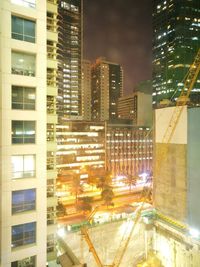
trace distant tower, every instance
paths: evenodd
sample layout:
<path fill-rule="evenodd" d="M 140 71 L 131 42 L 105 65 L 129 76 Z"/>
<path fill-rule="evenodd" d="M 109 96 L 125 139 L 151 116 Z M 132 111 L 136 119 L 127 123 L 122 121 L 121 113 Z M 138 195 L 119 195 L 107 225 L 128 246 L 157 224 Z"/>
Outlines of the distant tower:
<path fill-rule="evenodd" d="M 58 3 L 58 70 L 58 115 L 59 123 L 66 120 L 73 119 L 80 119 L 81 113 L 81 69 L 82 47 L 82 0 L 59 0 Z"/>
<path fill-rule="evenodd" d="M 92 68 L 92 119 L 100 121 L 118 119 L 118 99 L 122 96 L 123 88 L 123 72 L 122 68 L 119 64 L 107 61 L 103 58 L 98 58 Z"/>
<path fill-rule="evenodd" d="M 88 60 L 83 60 L 82 65 L 82 116 L 84 120 L 90 121 L 91 119 L 91 62 Z"/>
<path fill-rule="evenodd" d="M 118 117 L 121 119 L 129 119 L 133 120 L 133 124 L 136 126 L 151 126 L 152 124 L 152 95 L 137 91 L 137 92 L 119 98 L 118 105 Z"/>
<path fill-rule="evenodd" d="M 182 81 L 188 70 L 191 63 L 192 63 L 200 45 L 200 19 L 199 15 L 200 9 L 200 0 L 191 0 L 193 1 L 183 0 L 179 1 L 175 0 L 154 0 L 153 3 L 153 104 L 155 108 L 162 99 L 170 99 L 174 100 L 179 94 L 182 87 Z M 198 79 L 191 94 L 190 98 L 193 103 L 200 103 L 200 79 Z"/>

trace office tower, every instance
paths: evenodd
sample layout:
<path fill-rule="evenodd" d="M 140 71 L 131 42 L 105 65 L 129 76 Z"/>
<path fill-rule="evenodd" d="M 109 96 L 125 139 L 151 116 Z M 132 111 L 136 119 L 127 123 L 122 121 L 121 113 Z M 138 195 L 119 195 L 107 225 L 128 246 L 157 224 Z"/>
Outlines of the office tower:
<path fill-rule="evenodd" d="M 56 180 L 57 176 L 56 163 L 56 152 L 57 148 L 56 143 L 56 126 L 57 122 L 56 101 L 58 90 L 57 80 L 58 66 L 56 55 L 57 55 L 57 45 L 58 41 L 57 24 L 57 1 L 53 0 L 48 0 L 46 5 L 47 11 L 47 76 L 47 111 L 46 109 L 47 117 L 47 133 L 46 137 L 47 143 L 47 160 L 46 164 L 47 174 L 47 190 L 46 188 L 47 203 L 47 261 L 51 261 L 55 260 L 56 256 L 56 231 L 57 227 L 56 220 L 56 208 L 57 204 L 56 189 Z"/>
<path fill-rule="evenodd" d="M 153 103 L 154 107 L 158 106 L 159 102 L 164 99 L 172 99 L 173 102 L 180 93 L 183 86 L 182 82 L 200 46 L 200 20 L 199 16 L 200 8 L 200 4 L 199 0 L 183 0 L 179 1 L 175 0 L 167 0 L 163 1 L 159 0 L 155 0 L 153 3 Z M 191 94 L 190 99 L 193 104 L 200 104 L 200 78 L 198 77 Z"/>
<path fill-rule="evenodd" d="M 83 60 L 82 65 L 82 116 L 84 120 L 90 121 L 91 119 L 91 62 L 88 60 Z"/>
<path fill-rule="evenodd" d="M 92 91 L 92 120 L 97 120 L 102 121 L 109 120 L 113 120 L 118 118 L 118 109 L 117 111 L 119 97 L 121 97 L 123 92 L 123 74 L 122 67 L 118 64 L 105 60 L 105 58 L 98 58 L 95 63 L 92 67 L 92 83 L 91 87 Z"/>
<path fill-rule="evenodd" d="M 58 48 L 57 52 L 58 64 L 58 117 L 59 123 L 63 122 L 70 119 L 80 119 L 82 109 L 81 104 L 81 71 L 82 49 L 82 0 L 58 0 Z"/>
<path fill-rule="evenodd" d="M 130 119 L 132 120 L 134 125 L 137 126 L 151 126 L 152 124 L 152 116 L 153 118 L 152 109 L 152 95 L 141 92 L 138 91 L 130 95 L 124 96 L 119 98 L 118 103 L 118 117 L 121 119 Z"/>
<path fill-rule="evenodd" d="M 0 51 L 0 81 L 1 85 L 0 96 L 0 103 L 1 122 L 0 127 L 1 135 L 0 144 L 1 150 L 0 159 L 1 163 L 0 196 L 1 194 L 0 209 L 1 230 L 0 239 L 0 266 L 5 267 L 23 266 L 28 263 L 31 267 L 36 266 L 41 267 L 46 266 L 46 235 L 47 231 L 46 222 L 46 109 L 46 2 L 33 0 L 27 1 L 23 1 L 10 0 L 12 1 L 0 0 L 0 38 L 1 42 Z"/>
<path fill-rule="evenodd" d="M 140 174 L 145 173 L 151 173 L 152 169 L 152 153 L 153 149 L 152 142 L 152 134 L 150 128 L 144 127 L 136 127 L 132 125 L 124 124 L 107 124 L 106 129 L 106 166 L 107 170 L 111 171 L 114 176 L 118 175 L 122 175 L 136 177 Z"/>
<path fill-rule="evenodd" d="M 105 174 L 105 126 L 103 122 L 75 121 L 71 121 L 61 125 L 57 125 L 57 140 L 58 144 L 57 149 L 57 159 L 58 179 L 61 183 L 63 188 L 70 188 L 74 182 L 74 179 L 77 179 L 81 184 L 89 182 L 102 176 Z"/>

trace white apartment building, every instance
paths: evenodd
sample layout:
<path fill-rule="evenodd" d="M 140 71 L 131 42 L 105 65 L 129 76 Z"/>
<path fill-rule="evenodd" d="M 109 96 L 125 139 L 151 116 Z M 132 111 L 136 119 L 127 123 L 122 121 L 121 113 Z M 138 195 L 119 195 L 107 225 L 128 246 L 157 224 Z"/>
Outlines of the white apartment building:
<path fill-rule="evenodd" d="M 55 15 L 57 8 L 54 2 L 50 3 L 34 0 L 0 0 L 0 7 L 0 132 L 0 238 L 0 267 L 17 267 L 21 266 L 38 267 L 46 267 L 47 251 L 51 260 L 55 255 L 55 224 L 56 202 L 54 196 L 54 187 L 56 175 L 56 170 L 52 164 L 54 164 L 55 138 L 54 131 L 56 122 L 55 103 L 57 92 L 56 84 L 50 86 L 47 74 L 51 69 L 55 74 L 56 68 L 55 58 L 49 59 L 50 55 L 46 53 L 48 45 L 55 48 L 57 39 L 52 29 L 48 29 L 48 16 Z M 48 192 L 47 184 L 52 192 L 51 198 L 46 198 Z M 56 24 L 54 18 L 51 24 Z"/>

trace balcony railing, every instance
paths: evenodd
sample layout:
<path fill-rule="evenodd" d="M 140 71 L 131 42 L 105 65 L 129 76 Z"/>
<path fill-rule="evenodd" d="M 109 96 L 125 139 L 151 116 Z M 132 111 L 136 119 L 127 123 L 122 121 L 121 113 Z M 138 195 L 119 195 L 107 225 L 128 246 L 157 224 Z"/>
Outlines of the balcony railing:
<path fill-rule="evenodd" d="M 48 31 L 57 32 L 57 19 L 52 17 L 47 17 L 47 29 Z"/>

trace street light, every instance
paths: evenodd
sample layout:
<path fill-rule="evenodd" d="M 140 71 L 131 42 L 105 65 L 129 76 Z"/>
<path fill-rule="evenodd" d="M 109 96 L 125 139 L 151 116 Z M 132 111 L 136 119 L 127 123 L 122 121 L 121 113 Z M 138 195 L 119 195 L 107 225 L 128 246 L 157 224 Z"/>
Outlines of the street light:
<path fill-rule="evenodd" d="M 190 228 L 189 230 L 189 234 L 194 238 L 199 238 L 200 237 L 200 233 L 199 230 L 198 230 L 194 228 Z"/>

